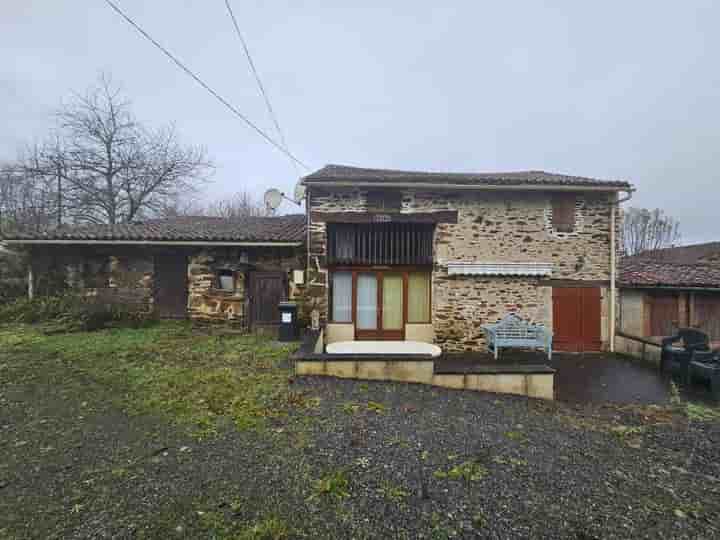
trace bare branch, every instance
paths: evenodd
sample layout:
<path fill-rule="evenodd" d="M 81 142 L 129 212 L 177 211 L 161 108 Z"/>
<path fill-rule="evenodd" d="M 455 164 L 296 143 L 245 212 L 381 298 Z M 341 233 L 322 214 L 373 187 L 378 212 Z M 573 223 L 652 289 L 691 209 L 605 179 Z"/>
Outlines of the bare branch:
<path fill-rule="evenodd" d="M 140 216 L 157 215 L 161 208 L 180 196 L 193 194 L 207 181 L 213 167 L 203 148 L 181 144 L 173 125 L 153 130 L 142 126 L 132 113 L 131 104 L 107 75 L 101 75 L 98 84 L 82 95 L 76 94 L 55 113 L 57 127 L 49 142 L 31 149 L 3 173 L 3 190 L 13 190 L 13 209 L 2 209 L 6 214 L 24 212 L 23 222 L 28 222 L 27 199 L 42 196 L 41 203 L 33 202 L 35 208 L 53 202 L 55 208 L 43 218 L 51 227 L 50 214 L 55 214 L 56 222 L 126 223 Z M 23 179 L 23 192 L 18 183 L 21 175 Z"/>
<path fill-rule="evenodd" d="M 681 238 L 679 225 L 679 221 L 672 217 L 667 215 L 660 209 L 651 210 L 638 208 L 630 208 L 623 214 L 623 240 L 625 255 L 632 255 L 655 252 L 664 248 L 671 247 L 678 244 Z"/>

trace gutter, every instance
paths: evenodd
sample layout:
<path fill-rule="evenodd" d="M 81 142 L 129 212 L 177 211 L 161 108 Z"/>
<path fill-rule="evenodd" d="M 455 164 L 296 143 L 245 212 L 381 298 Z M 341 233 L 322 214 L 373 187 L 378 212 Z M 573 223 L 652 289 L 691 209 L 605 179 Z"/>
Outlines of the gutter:
<path fill-rule="evenodd" d="M 309 187 L 359 187 L 388 188 L 407 188 L 437 190 L 463 190 L 512 191 L 567 191 L 614 192 L 626 192 L 630 193 L 635 190 L 630 186 L 582 185 L 554 185 L 550 184 L 528 185 L 478 184 L 440 184 L 432 182 L 380 182 L 358 181 L 307 181 L 302 182 Z"/>
<path fill-rule="evenodd" d="M 4 240 L 4 244 L 28 245 L 128 245 L 151 246 L 205 246 L 228 247 L 299 247 L 303 242 L 226 242 L 220 241 L 216 242 L 208 241 L 156 241 L 134 240 L 73 240 L 31 239 L 27 240 L 17 239 L 11 240 Z"/>

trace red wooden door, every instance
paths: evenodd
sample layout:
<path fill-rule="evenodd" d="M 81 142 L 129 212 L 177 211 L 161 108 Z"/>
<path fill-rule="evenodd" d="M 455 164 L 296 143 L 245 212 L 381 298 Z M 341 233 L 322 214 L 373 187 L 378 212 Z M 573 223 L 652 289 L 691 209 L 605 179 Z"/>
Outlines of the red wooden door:
<path fill-rule="evenodd" d="M 554 350 L 572 352 L 599 351 L 601 347 L 601 297 L 599 288 L 566 287 L 568 288 L 553 288 L 553 346 Z"/>

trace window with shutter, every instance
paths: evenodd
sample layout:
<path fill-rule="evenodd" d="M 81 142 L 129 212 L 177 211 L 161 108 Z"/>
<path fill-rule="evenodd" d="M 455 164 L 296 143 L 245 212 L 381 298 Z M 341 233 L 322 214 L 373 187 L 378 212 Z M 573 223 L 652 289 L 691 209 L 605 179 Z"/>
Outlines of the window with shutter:
<path fill-rule="evenodd" d="M 560 232 L 573 232 L 575 228 L 575 217 L 576 203 L 577 197 L 573 194 L 555 194 L 552 200 L 552 225 L 555 231 Z"/>
<path fill-rule="evenodd" d="M 381 212 L 400 211 L 402 204 L 402 193 L 399 191 L 392 191 L 385 190 L 381 191 L 368 191 L 366 199 L 366 206 L 369 211 L 377 211 Z"/>
<path fill-rule="evenodd" d="M 434 228 L 432 224 L 385 223 L 383 224 L 328 224 L 328 263 L 332 265 L 390 265 L 433 264 L 432 244 Z"/>

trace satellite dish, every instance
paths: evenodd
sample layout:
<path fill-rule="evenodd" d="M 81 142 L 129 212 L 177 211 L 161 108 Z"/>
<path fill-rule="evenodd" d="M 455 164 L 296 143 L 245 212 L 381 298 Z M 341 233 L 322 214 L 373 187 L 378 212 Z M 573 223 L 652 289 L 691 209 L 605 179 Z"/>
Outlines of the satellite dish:
<path fill-rule="evenodd" d="M 271 188 L 266 191 L 264 195 L 264 202 L 267 208 L 273 211 L 277 209 L 280 205 L 282 203 L 283 195 L 280 191 L 274 188 Z"/>
<path fill-rule="evenodd" d="M 295 186 L 294 195 L 294 199 L 296 203 L 296 204 L 300 205 L 303 200 L 305 197 L 306 189 L 305 185 L 300 182 Z"/>

